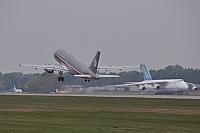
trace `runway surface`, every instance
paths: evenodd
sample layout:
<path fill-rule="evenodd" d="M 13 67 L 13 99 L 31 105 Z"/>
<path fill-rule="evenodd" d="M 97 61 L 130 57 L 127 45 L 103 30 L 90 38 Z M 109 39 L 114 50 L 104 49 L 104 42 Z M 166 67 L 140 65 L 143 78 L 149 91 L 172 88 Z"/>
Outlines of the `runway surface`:
<path fill-rule="evenodd" d="M 152 95 L 154 94 L 150 95 L 111 95 L 95 94 L 36 94 L 20 93 L 0 93 L 0 95 L 23 95 L 30 96 L 28 95 L 33 96 L 67 96 L 82 97 L 117 97 L 121 98 L 122 97 L 127 98 L 125 97 L 130 98 L 151 98 L 166 99 L 193 99 L 200 100 L 200 96 L 188 95 Z"/>

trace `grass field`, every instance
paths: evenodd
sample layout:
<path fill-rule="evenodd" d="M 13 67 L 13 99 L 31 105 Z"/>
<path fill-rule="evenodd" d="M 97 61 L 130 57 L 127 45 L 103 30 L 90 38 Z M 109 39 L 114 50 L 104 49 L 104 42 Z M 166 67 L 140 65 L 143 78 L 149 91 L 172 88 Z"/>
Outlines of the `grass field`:
<path fill-rule="evenodd" d="M 124 98 L 115 98 L 75 97 L 59 96 L 61 97 L 53 96 L 6 96 L 0 95 L 0 133 L 68 133 L 100 133 L 105 132 L 112 133 L 117 132 L 152 133 L 158 132 L 167 133 L 200 133 L 200 100 L 183 100 L 161 99 Z"/>

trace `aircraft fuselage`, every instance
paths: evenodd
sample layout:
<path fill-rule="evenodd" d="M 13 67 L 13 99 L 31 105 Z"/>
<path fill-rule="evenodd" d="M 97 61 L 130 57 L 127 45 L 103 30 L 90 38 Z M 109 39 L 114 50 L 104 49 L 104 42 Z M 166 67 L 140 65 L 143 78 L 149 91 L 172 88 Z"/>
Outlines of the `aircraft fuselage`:
<path fill-rule="evenodd" d="M 77 58 L 71 54 L 72 53 L 66 51 L 62 49 L 59 49 L 55 51 L 54 56 L 55 60 L 62 65 L 68 69 L 70 74 L 73 75 L 87 75 L 85 74 L 91 75 L 91 78 L 86 78 L 84 79 L 91 80 L 96 80 L 100 78 L 93 72 L 92 71 L 91 69 Z"/>
<path fill-rule="evenodd" d="M 160 83 L 159 85 L 159 89 L 156 89 L 155 86 L 150 85 L 152 84 L 148 84 L 149 82 L 148 80 L 144 81 L 141 82 L 144 83 L 144 87 L 147 89 L 154 89 L 154 92 L 157 93 L 175 93 L 184 92 L 188 91 L 188 85 L 181 79 L 167 79 L 165 80 L 152 80 L 155 82 L 166 81 L 166 83 Z"/>

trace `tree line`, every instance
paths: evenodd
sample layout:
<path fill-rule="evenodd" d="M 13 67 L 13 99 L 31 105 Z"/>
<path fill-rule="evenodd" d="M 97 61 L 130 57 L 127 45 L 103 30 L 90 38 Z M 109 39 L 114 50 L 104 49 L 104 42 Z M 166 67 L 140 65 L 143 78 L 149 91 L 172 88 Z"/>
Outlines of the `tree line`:
<path fill-rule="evenodd" d="M 50 74 L 45 72 L 41 74 L 38 73 L 34 74 L 24 74 L 20 72 L 16 72 L 6 73 L 4 74 L 0 73 L 0 91 L 8 91 L 13 88 L 14 84 L 17 88 L 22 88 L 23 91 L 33 93 L 47 93 L 56 89 L 60 89 L 65 85 L 81 85 L 86 88 L 91 86 L 96 87 L 100 86 L 99 87 L 108 85 L 112 85 L 121 84 L 125 82 L 137 82 L 142 80 L 141 75 L 141 73 L 137 71 L 127 71 L 129 72 L 111 73 L 109 74 L 116 74 L 120 75 L 120 78 L 102 78 L 96 81 L 86 82 L 83 79 L 75 77 L 67 73 L 64 74 L 65 80 L 64 82 L 58 82 L 57 79 L 58 75 L 56 74 Z M 200 84 L 200 69 L 186 68 L 184 68 L 179 65 L 171 65 L 162 69 L 156 70 L 150 70 L 151 75 L 153 79 L 174 79 L 178 78 L 182 79 L 187 82 L 195 83 L 196 84 Z"/>

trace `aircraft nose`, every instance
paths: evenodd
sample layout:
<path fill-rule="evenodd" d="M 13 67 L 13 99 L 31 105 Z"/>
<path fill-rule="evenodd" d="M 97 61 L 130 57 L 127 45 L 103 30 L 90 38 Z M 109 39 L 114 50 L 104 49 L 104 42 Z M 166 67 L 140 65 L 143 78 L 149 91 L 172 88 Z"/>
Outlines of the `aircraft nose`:
<path fill-rule="evenodd" d="M 183 87 L 184 89 L 188 89 L 188 85 L 184 82 Z"/>

